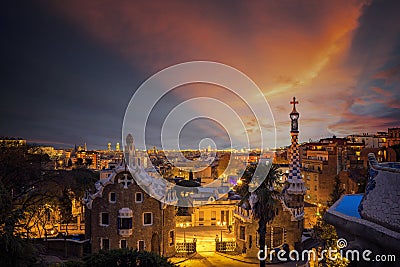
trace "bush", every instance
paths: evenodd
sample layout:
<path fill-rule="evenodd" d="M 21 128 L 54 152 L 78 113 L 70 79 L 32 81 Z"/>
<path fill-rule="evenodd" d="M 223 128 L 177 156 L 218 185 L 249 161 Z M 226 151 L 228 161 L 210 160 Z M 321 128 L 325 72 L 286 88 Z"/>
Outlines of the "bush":
<path fill-rule="evenodd" d="M 118 249 L 106 251 L 102 250 L 98 253 L 90 255 L 84 258 L 85 266 L 111 267 L 115 266 L 122 267 L 138 266 L 145 267 L 149 266 L 154 267 L 156 266 L 161 267 L 172 267 L 176 266 L 165 258 L 151 252 L 145 252 L 147 251 L 140 252 L 136 250 L 128 249 Z"/>
<path fill-rule="evenodd" d="M 37 247 L 28 240 L 5 233 L 0 234 L 0 266 L 7 266 L 18 267 L 33 266 L 37 262 L 38 258 L 38 251 Z"/>
<path fill-rule="evenodd" d="M 81 261 L 69 261 L 65 262 L 60 266 L 65 267 L 84 267 L 85 265 L 85 263 Z"/>

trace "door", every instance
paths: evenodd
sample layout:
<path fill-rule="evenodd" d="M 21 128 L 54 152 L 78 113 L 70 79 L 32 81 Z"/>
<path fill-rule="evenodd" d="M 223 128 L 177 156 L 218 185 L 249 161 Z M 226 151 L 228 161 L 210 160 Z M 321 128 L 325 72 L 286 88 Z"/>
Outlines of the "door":
<path fill-rule="evenodd" d="M 144 240 L 139 240 L 138 243 L 138 250 L 140 251 L 144 251 L 145 247 L 145 243 Z"/>
<path fill-rule="evenodd" d="M 159 237 L 158 233 L 153 233 L 151 240 L 151 251 L 157 254 L 160 254 L 160 246 Z"/>

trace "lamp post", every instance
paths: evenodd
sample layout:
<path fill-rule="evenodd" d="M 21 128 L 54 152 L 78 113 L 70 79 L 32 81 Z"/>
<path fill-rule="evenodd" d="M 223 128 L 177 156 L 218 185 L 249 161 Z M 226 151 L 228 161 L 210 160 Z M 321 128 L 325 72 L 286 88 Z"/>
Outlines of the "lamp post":
<path fill-rule="evenodd" d="M 224 221 L 225 222 L 218 221 L 217 224 L 219 226 L 221 226 L 220 233 L 220 242 L 222 242 L 223 241 L 222 230 L 225 225 L 226 227 L 226 222 Z"/>
<path fill-rule="evenodd" d="M 186 243 L 186 237 L 185 228 L 187 227 L 187 223 L 180 223 L 180 227 L 184 229 L 184 243 Z"/>

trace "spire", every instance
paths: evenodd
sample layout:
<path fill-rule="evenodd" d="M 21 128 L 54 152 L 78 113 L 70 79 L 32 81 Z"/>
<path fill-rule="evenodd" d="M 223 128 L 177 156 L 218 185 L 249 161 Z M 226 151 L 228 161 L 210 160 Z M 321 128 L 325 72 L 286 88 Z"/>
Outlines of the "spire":
<path fill-rule="evenodd" d="M 285 204 L 292 214 L 292 220 L 302 220 L 304 213 L 304 194 L 306 193 L 306 189 L 301 175 L 300 166 L 300 156 L 298 142 L 298 122 L 299 114 L 296 109 L 296 104 L 299 103 L 294 96 L 292 101 L 289 103 L 294 105 L 291 114 L 290 112 L 291 126 L 291 143 L 289 151 L 290 155 L 289 164 L 289 176 L 287 181 L 288 183 L 285 189 Z"/>
<path fill-rule="evenodd" d="M 300 102 L 296 101 L 296 97 L 293 97 L 293 100 L 289 103 L 292 104 L 293 104 L 293 108 L 291 113 L 293 114 L 294 113 L 298 113 L 296 109 L 296 104 L 300 104 L 298 103 Z"/>

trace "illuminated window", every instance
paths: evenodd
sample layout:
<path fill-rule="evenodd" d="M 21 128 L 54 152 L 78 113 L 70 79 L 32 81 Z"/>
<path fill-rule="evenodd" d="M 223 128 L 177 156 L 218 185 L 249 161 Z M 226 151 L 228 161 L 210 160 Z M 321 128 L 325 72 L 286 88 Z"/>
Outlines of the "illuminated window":
<path fill-rule="evenodd" d="M 204 221 L 204 211 L 199 211 L 199 221 Z"/>
<path fill-rule="evenodd" d="M 211 211 L 211 220 L 216 220 L 216 211 Z"/>

